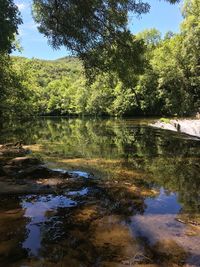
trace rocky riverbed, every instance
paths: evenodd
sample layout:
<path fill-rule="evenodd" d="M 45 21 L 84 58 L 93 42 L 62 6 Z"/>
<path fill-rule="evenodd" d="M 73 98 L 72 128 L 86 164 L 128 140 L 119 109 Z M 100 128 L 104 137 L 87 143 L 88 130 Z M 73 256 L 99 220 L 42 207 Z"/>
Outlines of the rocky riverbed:
<path fill-rule="evenodd" d="M 87 185 L 92 182 L 92 179 L 89 180 L 83 179 L 82 175 L 75 172 L 71 172 L 59 170 L 55 170 L 48 168 L 44 162 L 37 158 L 32 155 L 30 150 L 24 148 L 18 144 L 6 144 L 0 146 L 0 194 L 14 194 L 47 193 L 52 193 L 59 192 L 61 193 L 64 188 L 70 187 L 70 188 L 82 186 L 85 182 Z"/>
<path fill-rule="evenodd" d="M 0 265 L 12 267 L 31 266 L 68 266 L 76 267 L 80 266 L 123 267 L 129 266 L 148 267 L 158 267 L 199 266 L 199 240 L 200 232 L 198 222 L 193 218 L 188 219 L 187 214 L 177 214 L 180 209 L 175 194 L 170 194 L 161 189 L 157 189 L 141 179 L 141 174 L 134 174 L 135 178 L 128 179 L 128 172 L 120 173 L 121 179 L 115 180 L 111 179 L 107 180 L 95 178 L 92 174 L 79 171 L 69 171 L 57 168 L 51 169 L 44 161 L 33 155 L 29 149 L 23 147 L 20 142 L 14 144 L 7 144 L 0 147 L 0 193 L 1 197 L 0 214 Z"/>

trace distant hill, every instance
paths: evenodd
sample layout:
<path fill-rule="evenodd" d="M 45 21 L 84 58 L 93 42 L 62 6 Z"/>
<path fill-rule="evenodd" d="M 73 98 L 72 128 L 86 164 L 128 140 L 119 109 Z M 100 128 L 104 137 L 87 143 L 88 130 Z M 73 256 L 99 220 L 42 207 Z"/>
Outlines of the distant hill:
<path fill-rule="evenodd" d="M 48 60 L 38 59 L 34 58 L 30 59 L 23 57 L 16 56 L 12 56 L 13 61 L 15 65 L 19 67 L 24 67 L 26 64 L 26 66 L 37 79 L 39 83 L 41 86 L 45 86 L 50 82 L 55 80 L 59 80 L 67 76 L 81 75 L 83 72 L 82 64 L 78 58 L 69 56 L 62 58 L 61 58 L 54 60 Z"/>
<path fill-rule="evenodd" d="M 53 61 L 68 61 L 66 62 L 71 61 L 78 61 L 80 60 L 76 57 L 74 56 L 68 56 L 60 58 L 59 58 Z"/>

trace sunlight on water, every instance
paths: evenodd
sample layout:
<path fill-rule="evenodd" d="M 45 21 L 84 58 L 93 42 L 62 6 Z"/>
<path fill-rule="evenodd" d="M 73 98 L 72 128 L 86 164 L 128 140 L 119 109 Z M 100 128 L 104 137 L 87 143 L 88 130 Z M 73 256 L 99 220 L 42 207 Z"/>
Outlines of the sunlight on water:
<path fill-rule="evenodd" d="M 12 198 L 9 194 L 2 197 L 0 203 L 0 265 L 5 266 L 60 266 L 100 266 L 104 267 L 127 266 L 157 264 L 154 266 L 180 266 L 195 267 L 200 266 L 200 207 L 199 203 L 200 193 L 200 141 L 187 135 L 150 126 L 155 120 L 115 120 L 43 119 L 9 126 L 9 132 L 6 127 L 2 129 L 0 137 L 1 142 L 7 142 L 22 139 L 36 155 L 47 161 L 47 165 L 59 173 L 66 174 L 67 170 L 74 177 L 74 181 L 66 180 L 70 183 L 62 188 L 62 193 L 58 193 L 55 187 L 55 194 L 43 194 L 37 195 L 29 194 Z M 56 186 L 56 177 L 51 179 L 51 184 Z"/>

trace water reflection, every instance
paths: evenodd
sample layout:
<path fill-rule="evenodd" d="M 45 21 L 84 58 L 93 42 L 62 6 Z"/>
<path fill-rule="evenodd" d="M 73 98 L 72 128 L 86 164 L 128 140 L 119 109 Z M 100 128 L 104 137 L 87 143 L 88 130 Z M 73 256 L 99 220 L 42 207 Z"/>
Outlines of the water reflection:
<path fill-rule="evenodd" d="M 145 199 L 145 203 L 147 207 L 145 210 L 144 215 L 153 214 L 177 214 L 181 210 L 181 206 L 178 202 L 177 195 L 174 193 L 167 193 L 162 187 L 160 190 L 160 194 L 155 198 L 147 198 Z"/>
<path fill-rule="evenodd" d="M 191 140 L 180 134 L 161 130 L 148 127 L 149 120 L 100 120 L 60 119 L 43 119 L 35 121 L 29 122 L 22 124 L 16 124 L 3 128 L 0 136 L 1 142 L 23 139 L 26 144 L 31 144 L 36 143 L 42 145 L 43 149 L 40 154 L 58 162 L 64 162 L 66 166 L 76 170 L 79 169 L 93 171 L 101 177 L 113 179 L 133 179 L 142 172 L 143 174 L 141 178 L 149 183 L 154 183 L 164 187 L 169 190 L 175 192 L 179 192 L 178 199 L 188 212 L 193 210 L 198 213 L 200 209 L 199 199 L 200 195 L 200 142 L 196 140 Z"/>
<path fill-rule="evenodd" d="M 24 217 L 29 218 L 30 222 L 26 225 L 27 233 L 27 237 L 21 246 L 25 249 L 29 251 L 29 256 L 39 256 L 40 248 L 41 248 L 42 230 L 45 226 L 45 224 L 44 223 L 48 221 L 48 213 L 55 211 L 59 208 L 71 207 L 77 204 L 73 201 L 64 196 L 57 196 L 49 195 L 47 196 L 33 196 L 23 197 L 22 200 L 21 205 L 24 210 L 25 210 Z"/>
<path fill-rule="evenodd" d="M 144 214 L 138 214 L 132 217 L 131 222 L 131 228 L 134 234 L 141 240 L 143 240 L 144 244 L 149 244 L 149 248 L 151 253 L 152 258 L 162 259 L 163 257 L 169 260 L 166 266 L 173 266 L 171 262 L 176 262 L 181 264 L 177 266 L 200 266 L 200 231 L 182 222 L 177 215 L 181 212 L 181 205 L 177 202 L 177 198 L 176 194 L 170 193 L 166 193 L 162 188 L 160 193 L 155 199 L 149 198 L 145 199 L 146 208 Z M 188 265 L 184 265 L 185 261 Z"/>
<path fill-rule="evenodd" d="M 22 207 L 20 220 L 22 220 L 23 235 L 17 238 L 17 246 L 21 252 L 24 265 L 27 259 L 26 252 L 35 260 L 39 258 L 45 260 L 44 266 L 54 266 L 62 261 L 63 266 L 120 266 L 125 266 L 137 263 L 145 264 L 150 263 L 164 264 L 182 266 L 184 261 L 200 267 L 200 233 L 193 228 L 193 221 L 200 223 L 200 174 L 200 142 L 176 133 L 148 127 L 149 120 L 113 120 L 43 119 L 18 125 L 18 123 L 2 128 L 0 138 L 1 142 L 23 139 L 26 144 L 39 146 L 38 154 L 48 161 L 51 167 L 60 171 L 64 168 L 70 170 L 83 178 L 86 182 L 90 180 L 85 178 L 95 177 L 99 184 L 84 185 L 80 188 L 68 190 L 61 196 L 25 196 L 19 200 L 18 207 Z M 5 229 L 5 220 L 1 217 L 0 222 L 4 227 L 4 231 L 10 231 Z M 6 210 L 10 210 L 9 206 Z"/>

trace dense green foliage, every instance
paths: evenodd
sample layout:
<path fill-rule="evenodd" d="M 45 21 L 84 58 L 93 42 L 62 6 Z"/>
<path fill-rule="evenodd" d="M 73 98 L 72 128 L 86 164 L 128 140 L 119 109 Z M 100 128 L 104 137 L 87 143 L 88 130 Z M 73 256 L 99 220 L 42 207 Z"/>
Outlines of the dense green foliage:
<path fill-rule="evenodd" d="M 29 90 L 28 87 L 24 87 L 22 83 L 22 74 L 21 76 L 20 71 L 19 69 L 19 73 L 17 73 L 17 69 L 12 66 L 10 57 L 6 54 L 0 54 L 0 109 L 0 118 L 5 117 L 7 118 L 16 114 L 19 116 L 23 116 L 27 111 L 25 110 L 29 109 L 29 99 L 31 92 L 29 94 Z M 31 93 L 34 94 L 34 92 Z"/>
<path fill-rule="evenodd" d="M 198 109 L 200 105 L 200 17 L 200 6 L 198 0 L 186 0 L 183 10 L 184 18 L 179 35 L 168 32 L 163 38 L 157 29 L 150 29 L 133 36 L 129 35 L 125 36 L 125 31 L 121 36 L 119 45 L 113 39 L 115 54 L 103 49 L 101 54 L 97 49 L 93 49 L 104 57 L 102 64 L 109 60 L 112 66 L 100 72 L 95 72 L 93 83 L 88 84 L 84 71 L 84 62 L 76 57 L 68 57 L 54 61 L 46 61 L 35 59 L 27 59 L 14 56 L 10 65 L 8 54 L 3 53 L 1 57 L 0 74 L 0 114 L 12 114 L 28 116 L 33 114 L 52 115 L 91 115 L 95 116 L 102 115 L 120 116 L 125 115 L 187 115 L 194 114 Z M 98 62 L 98 56 L 92 53 L 90 59 Z M 121 41 L 131 47 L 132 51 L 121 46 Z M 119 23 L 118 16 L 116 23 Z M 38 3 L 43 1 L 35 1 Z M 136 53 L 138 57 L 134 57 Z"/>
<path fill-rule="evenodd" d="M 132 73 L 140 73 L 144 64 L 142 55 L 144 50 L 143 42 L 133 36 L 128 28 L 128 16 L 129 12 L 139 15 L 149 12 L 150 6 L 147 1 L 135 0 L 84 0 L 75 1 L 69 0 L 47 0 L 33 0 L 33 12 L 35 20 L 38 24 L 39 31 L 47 37 L 50 43 L 54 48 L 58 48 L 63 45 L 73 52 L 78 58 L 82 60 L 85 68 L 87 78 L 94 79 L 99 72 L 114 72 L 127 88 L 132 88 Z M 165 0 L 171 3 L 177 2 L 180 0 Z"/>
<path fill-rule="evenodd" d="M 134 39 L 127 28 L 128 22 L 128 11 L 138 14 L 149 12 L 149 5 L 140 1 L 130 0 L 107 0 L 87 1 L 83 0 L 75 1 L 67 0 L 54 1 L 34 0 L 33 11 L 35 20 L 39 25 L 39 29 L 48 39 L 50 43 L 54 48 L 58 48 L 63 45 L 73 52 L 77 56 L 82 60 L 85 67 L 86 73 L 90 78 L 95 76 L 95 71 L 110 71 L 112 70 L 122 72 L 119 64 L 115 64 L 120 60 L 126 61 L 126 65 L 131 59 L 131 67 L 137 70 L 142 63 L 140 59 L 140 53 L 142 53 L 142 44 Z"/>
<path fill-rule="evenodd" d="M 138 34 L 135 39 L 143 42 L 145 49 L 143 52 L 143 56 L 145 64 L 143 73 L 139 74 L 134 68 L 131 68 L 130 63 L 122 58 L 121 65 L 118 70 L 118 75 L 112 70 L 99 74 L 91 85 L 87 85 L 82 66 L 78 59 L 74 57 L 53 61 L 30 60 L 22 58 L 14 58 L 16 68 L 25 69 L 23 85 L 28 88 L 33 94 L 32 103 L 34 112 L 41 114 L 72 115 L 110 115 L 114 116 L 129 115 L 189 115 L 197 111 L 200 104 L 200 64 L 199 60 L 200 56 L 200 6 L 196 0 L 186 1 L 183 11 L 184 20 L 181 26 L 181 30 L 180 34 L 167 33 L 164 38 L 161 38 L 161 34 L 155 29 L 146 30 Z M 118 68 L 118 62 L 116 61 L 116 68 Z"/>
<path fill-rule="evenodd" d="M 13 0 L 0 0 L 0 53 L 10 52 L 14 47 L 13 42 L 15 40 L 15 36 L 18 32 L 18 25 L 22 23 L 19 12 L 17 7 L 14 3 Z"/>
<path fill-rule="evenodd" d="M 7 117 L 11 114 L 17 113 L 20 114 L 27 105 L 23 104 L 25 99 L 26 102 L 27 96 L 27 88 L 22 88 L 20 77 L 16 73 L 16 72 L 12 67 L 10 58 L 9 53 L 16 47 L 15 36 L 18 32 L 18 25 L 22 23 L 19 12 L 17 7 L 12 0 L 0 0 L 0 119 L 4 116 Z M 19 103 L 21 106 L 20 108 Z"/>

